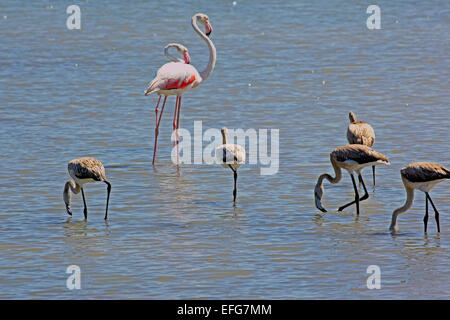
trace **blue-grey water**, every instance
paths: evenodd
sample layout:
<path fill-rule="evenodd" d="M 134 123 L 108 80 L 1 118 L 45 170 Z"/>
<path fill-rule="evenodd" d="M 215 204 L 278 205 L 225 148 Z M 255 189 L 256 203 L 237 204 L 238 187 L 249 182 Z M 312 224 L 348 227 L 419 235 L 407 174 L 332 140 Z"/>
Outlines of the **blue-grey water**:
<path fill-rule="evenodd" d="M 369 30 L 366 25 L 368 1 L 234 1 L 197 1 L 193 4 L 177 1 L 2 1 L 0 10 L 0 298 L 13 299 L 133 298 L 144 299 L 180 298 L 369 299 L 446 299 L 450 290 L 450 185 L 444 182 L 432 189 L 431 196 L 441 214 L 441 232 L 438 236 L 432 210 L 427 235 L 423 233 L 424 195 L 418 191 L 412 209 L 399 217 L 399 233 L 393 236 L 388 230 L 392 211 L 404 202 L 405 193 L 398 170 L 412 161 L 434 161 L 449 166 L 450 115 L 449 64 L 450 6 L 448 1 L 376 1 L 381 9 L 381 30 Z M 261 165 L 244 164 L 239 170 L 237 207 L 232 204 L 232 173 L 218 165 L 181 165 L 179 171 L 170 159 L 172 118 L 175 98 L 170 96 L 162 122 L 156 168 L 151 167 L 156 96 L 145 97 L 143 92 L 158 68 L 167 61 L 163 54 L 164 45 L 177 41 L 189 47 L 192 64 L 202 71 L 208 60 L 208 49 L 189 24 L 196 11 L 208 14 L 214 29 L 211 37 L 217 49 L 217 66 L 208 80 L 183 96 L 181 127 L 193 131 L 194 121 L 202 121 L 203 132 L 210 128 L 279 129 L 279 172 L 274 175 L 260 175 Z M 323 203 L 330 211 L 324 215 L 314 207 L 313 191 L 318 175 L 332 171 L 328 155 L 334 148 L 345 145 L 349 110 L 372 125 L 377 133 L 374 148 L 388 156 L 393 165 L 377 167 L 377 187 L 372 188 L 370 167 L 363 172 L 371 197 L 362 203 L 359 218 L 353 206 L 338 214 L 335 209 L 354 197 L 348 173 L 337 186 L 326 182 Z M 81 194 L 73 196 L 73 218 L 66 214 L 62 196 L 69 160 L 82 156 L 94 156 L 103 162 L 112 187 L 108 222 L 103 220 L 107 186 L 100 183 L 86 185 L 85 192 L 89 210 L 88 221 L 84 221 Z M 74 3 L 81 7 L 81 30 L 66 29 L 66 8 Z M 368 265 L 379 265 L 381 272 L 381 290 L 369 290 L 366 285 Z M 81 270 L 81 290 L 68 290 L 66 267 L 77 264 Z"/>

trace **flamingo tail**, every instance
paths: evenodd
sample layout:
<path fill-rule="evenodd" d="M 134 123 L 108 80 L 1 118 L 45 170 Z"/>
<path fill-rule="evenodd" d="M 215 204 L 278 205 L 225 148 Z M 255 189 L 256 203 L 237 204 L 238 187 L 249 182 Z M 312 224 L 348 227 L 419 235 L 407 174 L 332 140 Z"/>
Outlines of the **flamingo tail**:
<path fill-rule="evenodd" d="M 159 85 L 159 81 L 158 79 L 154 79 L 149 85 L 147 89 L 145 91 L 145 96 L 147 96 L 151 94 L 160 90 Z"/>

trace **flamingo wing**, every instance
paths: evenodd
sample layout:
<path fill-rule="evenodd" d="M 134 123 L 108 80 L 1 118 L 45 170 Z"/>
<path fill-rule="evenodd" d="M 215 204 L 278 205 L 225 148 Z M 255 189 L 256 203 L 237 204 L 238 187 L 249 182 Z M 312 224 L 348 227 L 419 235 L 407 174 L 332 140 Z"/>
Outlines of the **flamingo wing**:
<path fill-rule="evenodd" d="M 446 179 L 450 179 L 450 170 L 442 165 L 436 163 L 430 162 L 415 162 L 406 166 L 401 169 L 401 174 L 408 180 L 412 182 L 426 182 L 435 180 Z"/>
<path fill-rule="evenodd" d="M 155 78 L 149 85 L 148 89 L 145 92 L 146 95 L 159 91 L 177 89 L 188 89 L 193 87 L 197 85 L 200 80 L 200 76 L 196 69 L 192 65 L 179 62 L 171 62 L 164 65 L 159 69 Z"/>
<path fill-rule="evenodd" d="M 216 158 L 217 158 L 219 162 L 223 163 L 240 164 L 245 163 L 246 155 L 245 150 L 242 146 L 235 144 L 227 144 L 223 145 L 223 144 L 216 148 Z"/>
<path fill-rule="evenodd" d="M 370 147 L 372 146 L 375 140 L 375 134 L 372 126 L 364 122 L 360 122 L 354 123 L 349 124 L 347 132 L 347 139 L 350 144 L 361 144 L 366 145 Z"/>

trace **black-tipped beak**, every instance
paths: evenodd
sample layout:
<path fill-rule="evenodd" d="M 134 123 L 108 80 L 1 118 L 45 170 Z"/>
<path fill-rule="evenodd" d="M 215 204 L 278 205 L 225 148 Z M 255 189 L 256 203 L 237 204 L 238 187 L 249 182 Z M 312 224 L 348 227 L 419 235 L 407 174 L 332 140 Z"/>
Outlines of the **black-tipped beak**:
<path fill-rule="evenodd" d="M 72 216 L 72 212 L 70 206 L 68 205 L 66 205 L 66 210 L 69 215 Z"/>
<path fill-rule="evenodd" d="M 205 34 L 209 37 L 211 33 L 213 30 L 213 29 L 210 23 L 209 22 L 208 20 L 205 25 Z"/>

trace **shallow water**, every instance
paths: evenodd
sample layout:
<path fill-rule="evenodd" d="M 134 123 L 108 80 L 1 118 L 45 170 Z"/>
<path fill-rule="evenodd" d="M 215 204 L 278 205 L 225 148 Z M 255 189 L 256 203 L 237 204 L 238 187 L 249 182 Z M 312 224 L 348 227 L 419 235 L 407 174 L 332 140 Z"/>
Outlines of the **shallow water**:
<path fill-rule="evenodd" d="M 430 193 L 441 214 L 441 234 L 437 236 L 433 214 L 430 218 L 428 236 L 423 234 L 424 195 L 417 192 L 413 208 L 399 218 L 400 233 L 393 237 L 388 231 L 392 211 L 403 203 L 405 194 L 399 175 L 400 168 L 411 161 L 435 161 L 449 166 L 449 11 L 448 1 L 403 1 L 396 4 L 380 0 L 382 30 L 366 29 L 367 5 L 352 0 L 333 7 L 326 1 L 259 1 L 253 5 L 245 1 L 210 1 L 194 7 L 170 0 L 163 5 L 159 2 L 86 1 L 77 3 L 82 11 L 82 30 L 70 31 L 65 26 L 69 1 L 26 2 L 4 1 L 0 4 L 0 93 L 1 97 L 0 210 L 0 298 L 63 298 L 284 298 L 298 299 L 447 298 L 450 287 L 449 183 L 440 183 Z M 239 170 L 238 204 L 232 205 L 232 173 L 216 165 L 182 165 L 178 171 L 170 159 L 170 138 L 174 97 L 169 98 L 161 129 L 156 168 L 151 167 L 156 96 L 144 97 L 143 92 L 159 66 L 166 62 L 162 49 L 168 42 L 181 42 L 189 48 L 193 65 L 202 70 L 209 59 L 206 46 L 190 27 L 190 16 L 199 11 L 209 14 L 214 30 L 211 37 L 217 48 L 217 65 L 208 81 L 182 98 L 181 127 L 193 131 L 194 121 L 203 121 L 203 128 L 280 129 L 280 168 L 276 175 L 262 176 L 259 165 L 244 165 Z M 325 184 L 324 204 L 330 213 L 322 214 L 314 207 L 313 189 L 319 174 L 332 171 L 328 155 L 335 147 L 345 145 L 349 111 L 372 124 L 376 133 L 375 149 L 389 156 L 392 166 L 377 168 L 377 187 L 372 188 L 370 167 L 364 174 L 371 198 L 361 203 L 361 215 L 357 217 L 353 206 L 338 214 L 333 209 L 353 199 L 352 183 L 347 173 L 339 185 Z M 95 183 L 85 186 L 90 218 L 84 222 L 81 195 L 73 196 L 73 218 L 66 215 L 61 191 L 67 178 L 67 161 L 80 156 L 94 156 L 104 163 L 112 188 L 108 223 L 103 220 L 107 186 Z M 74 264 L 81 267 L 81 290 L 66 289 L 66 267 Z M 367 266 L 378 265 L 381 269 L 381 290 L 367 290 Z"/>

